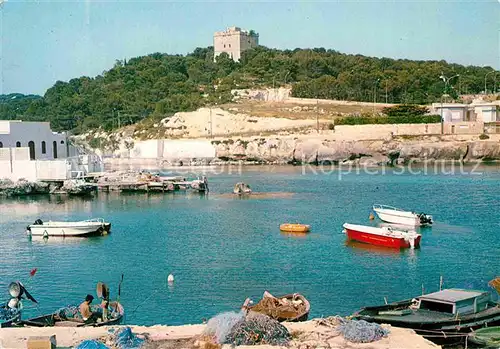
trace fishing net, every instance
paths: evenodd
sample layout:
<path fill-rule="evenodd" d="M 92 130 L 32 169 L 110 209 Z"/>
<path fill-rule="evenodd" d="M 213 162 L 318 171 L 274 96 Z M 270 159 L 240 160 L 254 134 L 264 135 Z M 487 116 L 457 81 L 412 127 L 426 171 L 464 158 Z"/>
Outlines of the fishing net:
<path fill-rule="evenodd" d="M 282 325 L 277 321 L 265 315 L 256 313 L 249 313 L 244 320 L 236 323 L 231 329 L 224 342 L 224 344 L 238 345 L 256 345 L 260 344 L 279 345 L 287 345 L 291 337 L 291 336 L 286 327 Z"/>
<path fill-rule="evenodd" d="M 500 293 L 500 277 L 496 277 L 495 279 L 491 280 L 488 284 L 496 290 L 499 295 Z"/>
<path fill-rule="evenodd" d="M 86 340 L 82 342 L 74 349 L 109 349 L 109 347 L 99 341 L 95 340 Z"/>
<path fill-rule="evenodd" d="M 339 323 L 337 327 L 337 331 L 344 336 L 345 339 L 351 342 L 356 343 L 368 343 L 376 341 L 388 335 L 390 331 L 375 323 L 370 323 L 364 320 L 350 320 L 338 318 Z"/>
<path fill-rule="evenodd" d="M 224 343 L 232 328 L 239 322 L 243 321 L 245 316 L 243 312 L 238 313 L 232 312 L 226 312 L 217 315 L 209 320 L 204 331 L 204 334 L 214 337 L 217 343 L 221 344 Z"/>
<path fill-rule="evenodd" d="M 228 312 L 217 315 L 208 321 L 204 334 L 213 337 L 217 344 L 246 345 L 268 344 L 273 345 L 286 345 L 289 341 L 291 337 L 287 329 L 277 321 L 265 315 L 256 313 L 249 313 L 246 317 L 244 312 L 237 313 L 233 312 Z"/>
<path fill-rule="evenodd" d="M 115 346 L 120 349 L 138 349 L 142 347 L 144 343 L 144 339 L 140 338 L 133 334 L 130 327 L 126 327 L 116 331 L 114 334 L 113 339 Z"/>
<path fill-rule="evenodd" d="M 72 319 L 83 319 L 78 306 L 66 306 L 56 311 L 56 313 L 60 318 L 65 320 Z M 117 318 L 120 314 L 118 310 L 112 306 L 108 306 L 108 318 L 113 319 Z M 91 305 L 90 308 L 91 312 L 101 312 L 101 314 L 103 310 L 100 305 Z"/>
<path fill-rule="evenodd" d="M 0 320 L 9 320 L 15 317 L 19 314 L 19 310 L 17 309 L 13 309 L 6 307 L 1 307 L 0 305 Z"/>

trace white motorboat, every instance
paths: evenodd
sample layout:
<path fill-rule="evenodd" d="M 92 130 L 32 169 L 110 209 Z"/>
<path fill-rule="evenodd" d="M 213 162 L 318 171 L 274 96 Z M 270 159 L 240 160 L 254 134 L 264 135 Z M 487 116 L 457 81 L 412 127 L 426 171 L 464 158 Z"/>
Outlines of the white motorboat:
<path fill-rule="evenodd" d="M 52 221 L 44 222 L 38 218 L 35 223 L 27 227 L 27 234 L 34 236 L 39 236 L 48 237 L 52 236 L 73 237 L 81 237 L 105 235 L 110 232 L 111 224 L 106 222 L 101 218 L 72 222 Z"/>
<path fill-rule="evenodd" d="M 399 224 L 413 226 L 420 226 L 429 225 L 433 223 L 432 216 L 424 213 L 418 213 L 407 211 L 397 208 L 390 206 L 376 204 L 378 205 L 373 205 L 373 209 L 378 216 L 381 220 L 390 223 Z"/>

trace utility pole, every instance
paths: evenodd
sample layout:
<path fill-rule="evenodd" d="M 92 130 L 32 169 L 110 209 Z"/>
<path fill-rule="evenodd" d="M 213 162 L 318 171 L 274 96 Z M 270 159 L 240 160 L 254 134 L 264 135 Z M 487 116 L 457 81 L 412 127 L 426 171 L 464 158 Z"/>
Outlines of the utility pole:
<path fill-rule="evenodd" d="M 318 98 L 316 98 L 316 113 L 317 129 L 317 133 L 319 133 L 319 115 L 318 102 Z"/>
<path fill-rule="evenodd" d="M 212 109 L 210 106 L 209 121 L 209 130 L 210 138 L 213 138 L 212 129 Z"/>
<path fill-rule="evenodd" d="M 385 90 L 385 102 L 387 105 L 388 101 L 388 83 L 386 79 Z"/>
<path fill-rule="evenodd" d="M 497 71 L 493 70 L 489 72 L 485 75 L 484 86 L 484 93 L 486 96 L 487 92 L 487 76 L 492 73 L 494 73 Z"/>
<path fill-rule="evenodd" d="M 455 75 L 449 78 L 448 78 L 442 73 L 440 77 L 440 79 L 442 79 L 444 83 L 444 93 L 442 97 L 441 98 L 441 134 L 444 134 L 444 128 L 443 109 L 443 97 L 446 95 L 447 91 L 447 86 L 450 80 L 456 77 L 458 77 L 461 75 L 457 74 Z"/>

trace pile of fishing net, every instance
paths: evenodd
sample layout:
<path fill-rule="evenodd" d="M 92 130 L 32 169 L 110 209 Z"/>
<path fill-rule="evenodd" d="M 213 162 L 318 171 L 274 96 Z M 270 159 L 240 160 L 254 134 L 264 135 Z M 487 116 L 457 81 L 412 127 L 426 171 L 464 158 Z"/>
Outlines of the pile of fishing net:
<path fill-rule="evenodd" d="M 264 294 L 262 299 L 255 305 L 251 307 L 251 311 L 267 315 L 274 319 L 283 321 L 283 319 L 292 319 L 297 317 L 302 314 L 306 312 L 306 306 L 302 300 L 295 294 L 291 299 L 284 298 L 280 299 L 275 297 L 267 291 Z"/>
<path fill-rule="evenodd" d="M 347 340 L 354 343 L 368 343 L 380 340 L 382 338 L 387 337 L 390 332 L 389 330 L 384 328 L 380 325 L 375 323 L 370 323 L 364 320 L 350 320 L 339 317 L 337 318 L 338 324 L 336 330 Z"/>
<path fill-rule="evenodd" d="M 81 342 L 75 349 L 108 349 L 112 348 L 117 349 L 138 349 L 142 348 L 146 341 L 133 333 L 130 327 L 125 327 L 117 330 L 110 329 L 106 338 L 101 340 L 86 340 Z"/>
<path fill-rule="evenodd" d="M 208 321 L 204 334 L 213 338 L 217 344 L 246 345 L 256 345 L 260 344 L 279 345 L 287 345 L 291 338 L 290 334 L 287 329 L 277 321 L 265 315 L 251 312 L 247 315 L 243 312 L 238 313 L 230 312 L 219 314 Z"/>

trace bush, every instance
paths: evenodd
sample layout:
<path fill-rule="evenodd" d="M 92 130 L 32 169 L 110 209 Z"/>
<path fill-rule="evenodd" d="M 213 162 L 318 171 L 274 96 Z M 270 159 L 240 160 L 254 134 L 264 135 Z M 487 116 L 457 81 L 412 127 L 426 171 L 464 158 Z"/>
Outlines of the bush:
<path fill-rule="evenodd" d="M 489 136 L 483 133 L 483 135 L 482 133 L 479 137 L 480 140 L 485 140 L 490 138 Z"/>
<path fill-rule="evenodd" d="M 389 116 L 373 116 L 364 115 L 360 116 L 350 116 L 341 118 L 336 120 L 336 125 L 353 125 L 376 124 L 409 124 L 416 123 L 414 124 L 431 123 L 439 123 L 441 120 L 441 116 L 437 115 L 411 115 Z"/>

